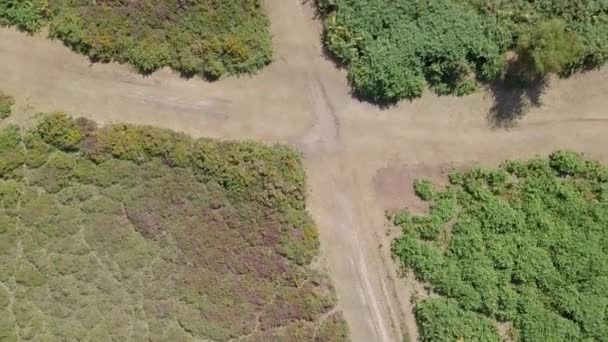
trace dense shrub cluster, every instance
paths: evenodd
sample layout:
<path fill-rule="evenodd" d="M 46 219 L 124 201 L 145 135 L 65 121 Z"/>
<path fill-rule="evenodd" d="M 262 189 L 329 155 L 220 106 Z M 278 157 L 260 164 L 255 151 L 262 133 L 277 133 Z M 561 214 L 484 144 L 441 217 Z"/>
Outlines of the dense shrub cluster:
<path fill-rule="evenodd" d="M 498 79 L 503 72 L 507 51 L 514 50 L 519 53 L 527 76 L 539 77 L 549 73 L 561 73 L 581 67 L 602 64 L 608 57 L 608 5 L 602 0 L 576 1 L 532 1 L 524 0 L 508 1 L 486 0 L 396 0 L 317 0 L 318 8 L 325 17 L 325 44 L 341 63 L 347 66 L 349 79 L 356 91 L 366 98 L 381 102 L 391 102 L 420 96 L 426 83 L 439 94 L 465 95 L 476 89 L 477 82 Z"/>
<path fill-rule="evenodd" d="M 12 107 L 14 104 L 14 100 L 11 96 L 3 94 L 0 90 L 0 119 L 4 119 L 8 117 L 12 114 Z"/>
<path fill-rule="evenodd" d="M 453 341 L 461 337 L 465 340 L 499 341 L 495 326 L 490 325 L 488 320 L 513 323 L 515 337 L 521 341 L 604 341 L 608 335 L 608 169 L 594 161 L 584 160 L 580 155 L 570 152 L 556 152 L 547 159 L 535 159 L 525 162 L 508 161 L 495 170 L 476 169 L 450 174 L 450 185 L 433 195 L 429 212 L 421 217 L 402 211 L 393 216 L 393 222 L 403 228 L 402 236 L 394 241 L 393 250 L 395 256 L 405 268 L 413 270 L 418 279 L 426 283 L 443 298 L 426 300 L 418 304 L 417 315 L 423 339 L 430 341 Z"/>
<path fill-rule="evenodd" d="M 542 22 L 535 26 L 528 32 L 522 34 L 517 43 L 516 49 L 520 63 L 521 75 L 527 80 L 531 81 L 542 78 L 545 75 L 552 73 L 560 73 L 566 69 L 570 64 L 578 58 L 581 53 L 583 48 L 579 37 L 574 33 L 567 30 L 563 21 L 556 20 Z"/>
<path fill-rule="evenodd" d="M 53 114 L 43 118 L 35 128 L 24 134 L 16 125 L 0 129 L 0 339 L 9 341 L 86 340 L 188 341 L 237 339 L 245 341 L 347 341 L 346 323 L 338 311 L 325 318 L 334 308 L 335 297 L 328 277 L 308 267 L 319 249 L 316 228 L 304 208 L 304 176 L 298 154 L 283 146 L 269 147 L 254 143 L 238 143 L 197 140 L 171 131 L 138 126 L 120 125 L 98 128 L 93 122 L 83 119 L 74 120 L 63 114 Z"/>
<path fill-rule="evenodd" d="M 420 328 L 420 340 L 424 342 L 447 341 L 480 341 L 489 342 L 494 341 L 499 342 L 500 338 L 496 328 L 489 319 L 484 318 L 480 315 L 462 309 L 454 301 L 441 298 L 432 298 L 424 301 L 417 305 L 415 313 L 418 324 Z"/>
<path fill-rule="evenodd" d="M 23 30 L 31 32 L 38 30 L 44 23 L 48 13 L 48 0 L 30 0 L 26 1 L 22 0 L 4 0 L 0 2 L 0 25 L 14 25 Z"/>
<path fill-rule="evenodd" d="M 271 58 L 271 39 L 268 30 L 268 23 L 259 0 L 218 1 L 212 0 L 168 0 L 154 1 L 150 0 L 136 1 L 107 0 L 101 1 L 63 0 L 37 0 L 31 1 L 10 0 L 0 2 L 0 24 L 17 26 L 28 31 L 35 31 L 48 21 L 50 25 L 50 35 L 63 41 L 75 50 L 88 55 L 94 60 L 105 61 L 115 61 L 132 64 L 142 73 L 149 73 L 167 65 L 185 75 L 199 74 L 212 79 L 225 74 L 236 74 L 254 71 L 269 63 Z"/>

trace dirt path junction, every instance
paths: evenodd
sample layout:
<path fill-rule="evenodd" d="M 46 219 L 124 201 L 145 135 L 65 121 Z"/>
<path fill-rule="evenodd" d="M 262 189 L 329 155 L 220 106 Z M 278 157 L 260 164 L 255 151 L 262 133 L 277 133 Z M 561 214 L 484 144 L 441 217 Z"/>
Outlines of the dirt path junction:
<path fill-rule="evenodd" d="M 20 115 L 10 120 L 25 120 L 38 112 L 60 110 L 89 117 L 101 123 L 124 122 L 161 126 L 193 135 L 227 139 L 252 139 L 293 144 L 304 152 L 310 187 L 309 208 L 319 227 L 322 250 L 321 260 L 332 277 L 338 293 L 339 306 L 349 324 L 353 341 L 402 341 L 405 335 L 413 341 L 417 335 L 408 296 L 412 289 L 403 281 L 398 279 L 390 256 L 383 211 L 394 206 L 413 205 L 411 183 L 412 178 L 437 175 L 451 167 L 475 163 L 494 165 L 507 158 L 525 158 L 566 148 L 584 152 L 590 157 L 608 161 L 608 68 L 578 75 L 566 80 L 553 80 L 541 99 L 542 105 L 532 109 L 510 129 L 493 128 L 488 119 L 494 100 L 489 93 L 481 92 L 462 98 L 436 96 L 428 92 L 420 99 L 386 109 L 352 99 L 344 72 L 324 57 L 321 46 L 321 26 L 309 4 L 296 0 L 266 0 L 275 47 L 275 62 L 255 76 L 225 79 L 211 84 L 196 78 L 185 80 L 166 69 L 147 77 L 138 76 L 128 66 L 113 64 L 91 64 L 87 58 L 74 53 L 58 42 L 46 39 L 43 35 L 29 36 L 11 29 L 0 29 L 0 85 L 5 92 L 16 96 Z"/>

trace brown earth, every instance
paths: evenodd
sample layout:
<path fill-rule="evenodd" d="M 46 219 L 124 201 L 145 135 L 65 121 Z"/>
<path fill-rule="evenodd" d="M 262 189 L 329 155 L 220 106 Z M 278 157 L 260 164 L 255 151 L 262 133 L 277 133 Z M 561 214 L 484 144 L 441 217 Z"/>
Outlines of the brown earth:
<path fill-rule="evenodd" d="M 421 99 L 385 109 L 352 99 L 344 72 L 323 56 L 320 38 L 321 27 L 309 4 L 294 0 L 266 0 L 275 46 L 275 62 L 256 76 L 225 79 L 211 84 L 199 79 L 184 80 L 166 69 L 145 78 L 134 73 L 128 67 L 114 64 L 95 64 L 41 35 L 31 37 L 10 29 L 0 29 L 0 89 L 17 97 L 19 114 L 9 120 L 27 122 L 39 111 L 60 110 L 89 117 L 101 122 L 127 122 L 160 126 L 200 136 L 230 139 L 252 139 L 293 144 L 304 152 L 310 187 L 309 208 L 320 228 L 322 258 L 337 288 L 340 308 L 349 324 L 354 341 L 401 341 L 404 335 L 415 341 L 416 329 L 408 297 L 413 291 L 411 283 L 396 279 L 397 273 L 390 258 L 389 243 L 392 232 L 385 226 L 384 209 L 398 206 L 420 206 L 412 196 L 411 179 L 423 176 L 439 179 L 448 167 L 475 164 L 494 165 L 507 158 L 524 158 L 566 148 L 584 152 L 590 157 L 608 161 L 608 68 L 574 76 L 566 80 L 553 79 L 537 106 L 532 106 L 524 117 L 509 118 L 509 108 L 520 94 L 501 93 L 501 105 L 497 109 L 490 93 L 482 92 L 463 98 L 438 97 L 427 92 Z M 496 121 L 490 118 L 497 111 L 509 129 L 496 128 Z"/>

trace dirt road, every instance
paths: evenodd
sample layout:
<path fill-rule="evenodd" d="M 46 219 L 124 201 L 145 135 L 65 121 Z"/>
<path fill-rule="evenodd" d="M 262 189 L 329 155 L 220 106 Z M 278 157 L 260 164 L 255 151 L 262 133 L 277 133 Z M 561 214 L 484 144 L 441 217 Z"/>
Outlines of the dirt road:
<path fill-rule="evenodd" d="M 554 80 L 542 98 L 542 106 L 533 109 L 511 129 L 492 129 L 487 117 L 493 103 L 491 95 L 482 92 L 464 98 L 438 97 L 428 93 L 421 99 L 384 110 L 350 97 L 344 73 L 323 57 L 319 36 L 321 28 L 309 5 L 296 0 L 267 0 L 275 47 L 275 63 L 253 77 L 230 78 L 211 84 L 198 79 L 184 80 L 166 69 L 145 78 L 138 76 L 127 67 L 114 64 L 90 64 L 87 59 L 42 36 L 29 37 L 10 29 L 0 29 L 0 88 L 16 96 L 20 113 L 30 117 L 41 111 L 61 110 L 90 117 L 100 122 L 128 122 L 161 126 L 199 136 L 236 139 L 250 138 L 296 145 L 304 152 L 310 187 L 309 208 L 320 228 L 323 259 L 338 291 L 339 305 L 349 323 L 354 341 L 401 341 L 404 334 L 415 340 L 416 330 L 407 295 L 411 290 L 403 281 L 395 280 L 395 271 L 389 258 L 383 212 L 387 207 L 409 203 L 411 192 L 409 182 L 413 176 L 454 165 L 477 163 L 493 165 L 506 158 L 528 157 L 564 148 L 582 151 L 594 158 L 608 161 L 608 69 L 595 71 L 566 80 Z M 10 120 L 26 120 L 25 116 Z"/>

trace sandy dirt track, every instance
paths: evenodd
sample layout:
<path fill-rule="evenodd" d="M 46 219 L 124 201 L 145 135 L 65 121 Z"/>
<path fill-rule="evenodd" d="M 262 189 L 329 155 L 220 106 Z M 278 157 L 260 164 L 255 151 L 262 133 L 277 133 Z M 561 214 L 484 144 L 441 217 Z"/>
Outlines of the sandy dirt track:
<path fill-rule="evenodd" d="M 511 129 L 495 129 L 487 122 L 493 98 L 483 91 L 465 98 L 439 97 L 428 93 L 421 99 L 384 110 L 351 98 L 344 73 L 323 56 L 320 39 L 321 28 L 310 5 L 296 0 L 267 0 L 266 4 L 271 21 L 275 48 L 275 62 L 254 77 L 228 78 L 211 84 L 196 78 L 185 81 L 166 69 L 145 78 L 134 73 L 128 67 L 115 64 L 91 64 L 87 59 L 40 35 L 31 37 L 10 29 L 0 29 L 0 89 L 16 96 L 21 116 L 10 120 L 24 120 L 40 111 L 60 110 L 89 117 L 101 122 L 126 122 L 161 126 L 199 136 L 233 139 L 254 139 L 292 144 L 304 152 L 310 187 L 309 208 L 320 229 L 323 263 L 332 277 L 338 293 L 339 306 L 348 321 L 354 341 L 401 341 L 404 334 L 415 340 L 416 331 L 407 294 L 412 291 L 405 282 L 398 280 L 388 252 L 388 240 L 384 223 L 384 209 L 411 203 L 411 179 L 451 167 L 476 163 L 492 166 L 506 158 L 528 157 L 567 148 L 584 152 L 591 157 L 608 161 L 608 69 L 594 71 L 565 80 L 553 80 L 543 97 L 541 106 L 532 109 Z"/>

